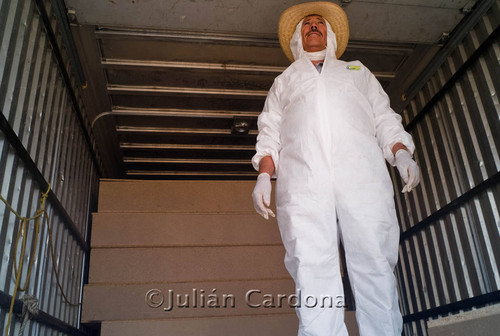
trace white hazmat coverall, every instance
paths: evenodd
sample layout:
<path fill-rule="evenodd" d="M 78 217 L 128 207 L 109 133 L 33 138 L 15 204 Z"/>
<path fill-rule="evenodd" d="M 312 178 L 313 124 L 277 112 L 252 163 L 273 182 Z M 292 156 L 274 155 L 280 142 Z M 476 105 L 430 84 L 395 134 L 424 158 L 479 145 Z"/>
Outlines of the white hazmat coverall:
<path fill-rule="evenodd" d="M 299 335 L 347 335 L 344 319 L 344 309 L 333 306 L 324 297 L 344 297 L 339 265 L 338 244 L 339 235 L 343 242 L 351 285 L 356 302 L 356 316 L 361 336 L 401 335 L 402 326 L 395 278 L 393 272 L 398 256 L 399 230 L 394 205 L 392 185 L 384 159 L 394 165 L 392 146 L 399 142 L 406 146 L 409 152 L 413 154 L 414 146 L 411 137 L 403 128 L 400 116 L 390 108 L 388 98 L 373 74 L 358 61 L 346 62 L 335 59 L 336 41 L 331 26 L 327 24 L 327 55 L 320 74 L 303 51 L 299 24 L 291 41 L 295 61 L 275 81 L 268 94 L 264 108 L 258 119 L 259 133 L 256 146 L 257 152 L 251 161 L 257 171 L 262 157 L 271 156 L 275 165 L 277 217 L 282 238 L 286 250 L 285 265 L 295 282 L 297 291 L 302 297 L 301 307 L 296 309 L 300 320 Z"/>

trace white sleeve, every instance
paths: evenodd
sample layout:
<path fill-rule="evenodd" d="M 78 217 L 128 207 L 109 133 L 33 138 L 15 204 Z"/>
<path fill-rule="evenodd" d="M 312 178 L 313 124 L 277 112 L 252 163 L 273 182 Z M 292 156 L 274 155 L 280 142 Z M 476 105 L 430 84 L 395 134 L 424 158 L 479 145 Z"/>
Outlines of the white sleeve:
<path fill-rule="evenodd" d="M 275 177 L 278 170 L 279 162 L 279 154 L 281 146 L 280 139 L 281 115 L 281 109 L 278 90 L 279 84 L 277 80 L 275 80 L 269 92 L 262 112 L 258 118 L 258 125 L 259 133 L 257 137 L 256 152 L 252 159 L 252 164 L 255 170 L 259 171 L 260 160 L 266 156 L 271 156 L 275 167 L 275 171 L 272 177 Z"/>
<path fill-rule="evenodd" d="M 383 150 L 384 157 L 393 167 L 395 164 L 395 159 L 391 148 L 397 143 L 402 143 L 412 155 L 415 148 L 411 135 L 405 131 L 401 122 L 403 118 L 393 110 L 390 106 L 389 98 L 376 78 L 367 68 L 363 67 L 365 74 L 367 98 L 371 104 L 374 116 L 376 135 L 379 147 Z"/>

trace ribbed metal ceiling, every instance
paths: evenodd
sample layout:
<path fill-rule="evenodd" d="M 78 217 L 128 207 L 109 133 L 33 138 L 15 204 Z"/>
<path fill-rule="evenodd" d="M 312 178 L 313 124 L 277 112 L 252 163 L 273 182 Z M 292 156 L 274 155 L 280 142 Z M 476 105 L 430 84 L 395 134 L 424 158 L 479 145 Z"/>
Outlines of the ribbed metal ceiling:
<path fill-rule="evenodd" d="M 256 121 L 274 78 L 290 64 L 279 49 L 276 31 L 279 12 L 300 1 L 125 1 L 97 1 L 65 0 L 71 13 L 72 29 L 88 85 L 84 103 L 101 153 L 111 175 L 132 178 L 223 178 L 248 179 L 256 176 L 249 161 L 253 155 L 257 132 Z M 351 25 L 351 40 L 343 60 L 360 60 L 372 70 L 390 95 L 395 109 L 402 104 L 400 97 L 439 48 L 439 39 L 443 33 L 449 33 L 464 15 L 463 7 L 471 6 L 471 1 L 393 1 L 335 1 L 344 3 Z M 362 35 L 368 28 L 370 40 Z M 263 21 L 270 24 L 266 27 L 256 24 Z M 249 20 L 255 24 L 240 25 Z M 199 28 L 193 26 L 197 17 Z M 426 16 L 411 16 L 426 12 Z M 411 40 L 397 39 L 398 35 Z"/>

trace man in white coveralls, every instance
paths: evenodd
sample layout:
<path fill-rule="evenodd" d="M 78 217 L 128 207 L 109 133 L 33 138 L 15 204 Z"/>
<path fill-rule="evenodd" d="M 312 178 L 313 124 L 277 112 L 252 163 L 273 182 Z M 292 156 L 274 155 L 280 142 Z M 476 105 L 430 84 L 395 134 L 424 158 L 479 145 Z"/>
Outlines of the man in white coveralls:
<path fill-rule="evenodd" d="M 253 164 L 260 173 L 252 196 L 256 210 L 267 219 L 269 215 L 274 216 L 270 208 L 271 176 L 277 176 L 276 192 L 277 218 L 286 253 L 285 264 L 302 298 L 314 296 L 318 301 L 318 305 L 296 308 L 299 319 L 299 335 L 347 335 L 343 308 L 321 305 L 321 297 L 344 297 L 339 265 L 338 238 L 342 239 L 345 250 L 347 267 L 356 303 L 356 316 L 361 336 L 401 335 L 402 321 L 393 271 L 398 258 L 399 228 L 395 211 L 392 185 L 384 159 L 397 168 L 406 184 L 402 192 L 408 192 L 419 183 L 419 169 L 412 157 L 414 146 L 410 135 L 404 131 L 400 116 L 390 108 L 388 98 L 373 74 L 358 61 L 346 62 L 338 60 L 346 48 L 348 37 L 348 22 L 345 14 L 339 6 L 328 2 L 311 2 L 290 7 L 282 14 L 279 24 L 279 37 L 282 49 L 293 63 L 276 79 L 268 94 L 264 108 L 258 119 L 259 132 Z"/>

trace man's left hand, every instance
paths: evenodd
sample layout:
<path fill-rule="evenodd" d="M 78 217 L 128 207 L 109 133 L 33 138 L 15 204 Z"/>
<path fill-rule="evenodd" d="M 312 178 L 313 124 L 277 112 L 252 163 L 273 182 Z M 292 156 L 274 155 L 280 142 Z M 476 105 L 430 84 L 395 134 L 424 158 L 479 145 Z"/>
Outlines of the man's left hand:
<path fill-rule="evenodd" d="M 416 162 L 412 158 L 410 154 L 407 150 L 399 149 L 395 155 L 396 162 L 396 166 L 399 172 L 401 177 L 406 184 L 401 192 L 409 192 L 419 184 L 420 180 L 420 171 L 418 166 Z"/>

